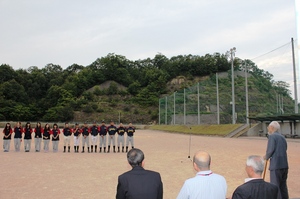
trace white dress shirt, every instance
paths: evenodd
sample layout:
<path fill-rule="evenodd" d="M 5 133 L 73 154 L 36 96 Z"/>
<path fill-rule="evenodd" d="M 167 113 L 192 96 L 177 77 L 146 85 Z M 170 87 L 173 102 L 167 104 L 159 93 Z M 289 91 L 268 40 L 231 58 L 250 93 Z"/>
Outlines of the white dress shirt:
<path fill-rule="evenodd" d="M 226 198 L 227 186 L 225 178 L 222 176 L 214 173 L 210 170 L 206 171 L 202 171 L 197 173 L 195 177 L 186 180 L 177 197 L 177 199 L 224 199 Z"/>

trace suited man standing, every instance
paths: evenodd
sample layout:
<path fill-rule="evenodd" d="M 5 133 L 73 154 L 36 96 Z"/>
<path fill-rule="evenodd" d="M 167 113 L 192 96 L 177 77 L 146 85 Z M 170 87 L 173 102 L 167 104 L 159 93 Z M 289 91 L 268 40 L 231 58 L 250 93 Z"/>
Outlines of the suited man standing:
<path fill-rule="evenodd" d="M 127 159 L 133 170 L 124 173 L 118 177 L 118 183 L 117 188 L 116 199 L 163 199 L 163 186 L 160 174 L 156 172 L 144 169 L 144 153 L 140 149 L 134 148 L 127 153 Z"/>
<path fill-rule="evenodd" d="M 232 199 L 259 199 L 257 198 L 276 199 L 278 196 L 278 187 L 275 185 L 264 181 L 261 176 L 263 172 L 264 168 L 264 161 L 262 157 L 260 156 L 252 155 L 247 158 L 246 167 L 245 169 L 247 174 L 249 178 L 245 178 L 245 183 L 236 188 L 232 196 Z"/>
<path fill-rule="evenodd" d="M 280 124 L 278 122 L 274 121 L 269 124 L 268 129 L 268 135 L 269 133 L 266 154 L 264 158 L 267 160 L 271 159 L 270 160 L 270 164 L 269 168 L 270 172 L 270 182 L 273 184 L 277 185 L 279 189 L 279 196 L 280 194 L 282 199 L 287 199 L 289 198 L 287 185 L 288 169 L 287 150 L 287 143 L 285 137 L 279 133 L 280 128 Z"/>

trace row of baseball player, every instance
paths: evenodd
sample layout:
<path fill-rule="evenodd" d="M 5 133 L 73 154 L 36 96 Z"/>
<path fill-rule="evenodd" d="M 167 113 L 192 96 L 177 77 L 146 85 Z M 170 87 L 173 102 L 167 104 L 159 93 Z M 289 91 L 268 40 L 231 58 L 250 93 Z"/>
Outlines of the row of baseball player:
<path fill-rule="evenodd" d="M 120 147 L 122 147 L 122 152 L 124 152 L 125 144 L 125 133 L 127 134 L 126 143 L 126 152 L 128 151 L 129 143 L 133 149 L 134 147 L 134 141 L 133 136 L 135 132 L 135 128 L 131 123 L 126 127 L 121 123 L 117 128 L 112 120 L 109 126 L 106 126 L 103 120 L 101 125 L 98 127 L 95 121 L 91 127 L 88 127 L 86 122 L 81 128 L 77 122 L 74 128 L 70 128 L 68 123 L 65 123 L 65 126 L 62 130 L 63 137 L 64 141 L 64 151 L 65 153 L 68 146 L 68 152 L 70 152 L 70 141 L 72 134 L 74 138 L 74 152 L 77 153 L 79 152 L 80 137 L 82 137 L 82 153 L 86 152 L 85 151 L 85 146 L 87 147 L 88 153 L 93 152 L 97 152 L 97 148 L 98 138 L 100 139 L 99 144 L 99 153 L 102 153 L 102 146 L 103 148 L 103 153 L 110 152 L 110 146 L 113 145 L 113 152 L 116 152 L 115 135 L 118 134 L 117 142 L 118 146 L 118 152 L 120 152 Z M 61 134 L 61 130 L 59 129 L 57 124 L 53 124 L 53 129 L 50 128 L 49 124 L 46 124 L 44 128 L 42 127 L 40 122 L 38 122 L 35 128 L 31 128 L 30 122 L 27 122 L 24 128 L 22 128 L 21 123 L 19 121 L 13 129 L 8 122 L 3 130 L 4 137 L 3 138 L 3 146 L 4 152 L 8 152 L 10 148 L 10 143 L 13 132 L 14 134 L 14 143 L 15 151 L 20 151 L 21 142 L 23 136 L 25 152 L 29 152 L 31 148 L 32 133 L 34 133 L 35 149 L 36 152 L 40 152 L 41 148 L 41 143 L 43 139 L 44 145 L 44 151 L 47 152 L 49 151 L 49 147 L 50 139 L 51 137 L 53 148 L 53 152 L 58 152 L 59 135 Z M 107 140 L 108 136 L 108 145 L 106 144 Z M 107 145 L 107 151 L 105 150 Z M 90 138 L 91 140 L 91 146 L 90 143 Z"/>

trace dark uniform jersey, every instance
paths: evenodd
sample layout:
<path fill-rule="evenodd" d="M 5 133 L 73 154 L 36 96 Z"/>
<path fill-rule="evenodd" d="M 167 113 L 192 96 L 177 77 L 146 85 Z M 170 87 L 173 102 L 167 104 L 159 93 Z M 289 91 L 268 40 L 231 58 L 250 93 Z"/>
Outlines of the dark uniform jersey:
<path fill-rule="evenodd" d="M 71 136 L 72 135 L 72 131 L 71 128 L 67 127 L 68 128 L 64 128 L 63 131 L 64 136 Z"/>
<path fill-rule="evenodd" d="M 73 130 L 74 136 L 78 137 L 76 136 L 79 136 L 81 133 L 81 129 L 80 128 L 76 128 Z"/>
<path fill-rule="evenodd" d="M 23 131 L 21 127 L 15 127 L 14 130 L 14 134 L 15 132 L 14 138 L 22 138 L 22 133 Z"/>
<path fill-rule="evenodd" d="M 123 127 L 119 127 L 117 130 L 118 135 L 123 136 L 125 132 L 126 129 Z"/>
<path fill-rule="evenodd" d="M 117 127 L 113 125 L 111 125 L 107 127 L 108 134 L 111 135 L 115 135 L 117 131 Z"/>
<path fill-rule="evenodd" d="M 96 136 L 98 135 L 99 131 L 99 127 L 95 126 L 92 126 L 90 129 L 90 131 L 91 135 Z"/>
<path fill-rule="evenodd" d="M 135 128 L 133 127 L 128 127 L 126 130 L 127 134 L 129 137 L 133 136 L 134 132 L 135 132 Z"/>
<path fill-rule="evenodd" d="M 52 141 L 59 141 L 59 137 L 60 131 L 59 129 L 52 129 L 51 133 L 52 135 Z"/>
<path fill-rule="evenodd" d="M 107 135 L 107 127 L 105 125 L 101 125 L 100 127 L 99 134 L 102 135 Z"/>
<path fill-rule="evenodd" d="M 43 129 L 40 127 L 37 128 L 36 127 L 34 133 L 35 131 L 35 138 L 42 138 L 42 133 Z"/>
<path fill-rule="evenodd" d="M 5 136 L 6 136 L 8 137 L 3 137 L 4 140 L 10 140 L 11 139 L 12 129 L 10 128 L 5 129 L 7 128 L 3 129 L 3 132 Z"/>
<path fill-rule="evenodd" d="M 89 136 L 89 132 L 90 134 L 89 129 L 88 127 L 83 127 L 82 130 L 82 135 L 85 136 Z"/>
<path fill-rule="evenodd" d="M 49 127 L 48 129 L 45 128 L 43 132 L 43 140 L 49 140 L 50 139 L 50 135 L 51 131 Z"/>
<path fill-rule="evenodd" d="M 24 139 L 32 139 L 31 135 L 32 131 L 32 128 L 27 128 L 25 127 L 23 131 L 24 133 Z"/>

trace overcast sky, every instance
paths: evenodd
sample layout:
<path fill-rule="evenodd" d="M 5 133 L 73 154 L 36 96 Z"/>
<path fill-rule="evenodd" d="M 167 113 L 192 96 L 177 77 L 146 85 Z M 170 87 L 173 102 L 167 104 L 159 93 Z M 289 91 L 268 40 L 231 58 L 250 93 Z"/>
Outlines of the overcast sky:
<path fill-rule="evenodd" d="M 199 55 L 218 52 L 224 53 L 234 46 L 237 50 L 235 55 L 242 59 L 252 59 L 264 54 L 289 42 L 291 38 L 297 39 L 295 5 L 294 0 L 152 0 L 48 0 L 0 0 L 0 42 L 0 63 L 10 64 L 15 70 L 21 68 L 25 69 L 31 66 L 43 67 L 49 63 L 57 64 L 65 68 L 75 63 L 85 66 L 89 65 L 98 58 L 105 56 L 109 53 L 115 53 L 125 56 L 131 60 L 153 58 L 157 53 L 161 53 L 169 57 L 188 54 Z M 292 73 L 291 46 L 287 45 L 279 50 L 253 60 L 259 67 L 269 71 L 274 74 L 276 80 L 292 82 Z M 279 52 L 280 57 L 274 55 Z"/>

